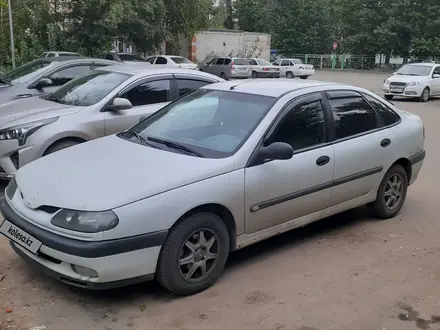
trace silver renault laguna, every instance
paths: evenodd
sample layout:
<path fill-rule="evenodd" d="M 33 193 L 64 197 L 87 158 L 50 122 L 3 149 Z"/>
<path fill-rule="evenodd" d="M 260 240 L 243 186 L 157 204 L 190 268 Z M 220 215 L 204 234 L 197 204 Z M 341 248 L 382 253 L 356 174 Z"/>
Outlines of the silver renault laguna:
<path fill-rule="evenodd" d="M 162 285 L 174 293 L 184 295 L 193 294 L 209 287 L 219 278 L 230 252 L 275 235 L 366 203 L 378 218 L 393 218 L 403 206 L 409 185 L 417 179 L 425 157 L 423 124 L 418 116 L 398 110 L 391 104 L 366 90 L 349 86 L 318 82 L 266 81 L 254 80 L 242 82 L 224 82 L 208 85 L 170 104 L 126 131 L 56 152 L 22 167 L 7 187 L 5 199 L 1 203 L 1 211 L 5 219 L 0 230 L 10 241 L 12 247 L 22 258 L 39 267 L 47 274 L 71 285 L 94 289 L 104 289 L 156 278 Z"/>

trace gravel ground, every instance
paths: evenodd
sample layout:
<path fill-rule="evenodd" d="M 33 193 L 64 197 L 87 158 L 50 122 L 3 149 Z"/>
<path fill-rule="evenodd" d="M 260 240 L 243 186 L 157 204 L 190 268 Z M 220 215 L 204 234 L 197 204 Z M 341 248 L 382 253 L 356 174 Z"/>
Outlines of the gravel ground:
<path fill-rule="evenodd" d="M 440 100 L 433 100 L 425 104 L 409 101 L 395 102 L 400 108 L 419 114 L 425 122 L 427 138 L 426 143 L 427 157 L 419 179 L 409 190 L 406 203 L 400 215 L 393 220 L 381 221 L 371 219 L 363 208 L 328 218 L 304 228 L 290 232 L 231 254 L 225 271 L 219 282 L 207 291 L 191 297 L 175 298 L 154 282 L 106 292 L 89 292 L 71 288 L 40 276 L 32 271 L 12 252 L 6 240 L 0 237 L 0 330 L 18 330 L 39 326 L 47 330 L 199 329 L 222 330 L 230 329 L 361 330 L 385 330 L 440 329 L 440 285 L 439 240 L 440 224 L 437 217 L 440 211 L 439 192 L 435 185 L 439 182 L 438 167 L 439 153 L 435 151 L 434 141 L 440 140 L 440 130 L 435 126 L 440 117 Z M 384 76 L 379 74 L 328 72 L 317 72 L 315 79 L 355 84 L 379 93 Z"/>

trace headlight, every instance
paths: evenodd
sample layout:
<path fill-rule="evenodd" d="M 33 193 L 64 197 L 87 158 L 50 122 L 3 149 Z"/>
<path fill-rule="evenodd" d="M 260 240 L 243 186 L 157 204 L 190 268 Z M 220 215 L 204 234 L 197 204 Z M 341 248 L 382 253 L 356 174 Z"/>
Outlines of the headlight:
<path fill-rule="evenodd" d="M 96 233 L 110 230 L 114 228 L 118 225 L 119 220 L 115 213 L 111 211 L 97 212 L 86 212 L 63 209 L 55 214 L 53 218 L 51 219 L 51 223 L 55 226 L 67 229 L 74 231 L 88 233 Z"/>
<path fill-rule="evenodd" d="M 45 120 L 35 121 L 6 128 L 0 130 L 0 140 L 18 140 L 20 146 L 25 144 L 28 137 L 30 136 L 42 127 L 48 124 L 55 122 L 60 117 L 53 117 Z"/>
<path fill-rule="evenodd" d="M 415 86 L 420 84 L 420 82 L 418 81 L 413 81 L 408 84 L 410 86 Z"/>
<path fill-rule="evenodd" d="M 390 79 L 386 79 L 384 80 L 384 84 L 385 84 L 389 85 L 390 83 Z"/>
<path fill-rule="evenodd" d="M 300 71 L 301 70 L 304 70 L 304 67 L 303 66 L 299 66 Z"/>

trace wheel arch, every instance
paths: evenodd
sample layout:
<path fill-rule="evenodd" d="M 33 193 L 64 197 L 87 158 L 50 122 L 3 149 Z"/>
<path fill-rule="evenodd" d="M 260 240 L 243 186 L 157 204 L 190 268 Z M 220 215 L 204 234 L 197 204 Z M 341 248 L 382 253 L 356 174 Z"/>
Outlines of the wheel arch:
<path fill-rule="evenodd" d="M 43 157 L 47 152 L 50 148 L 59 143 L 67 141 L 74 141 L 80 143 L 87 142 L 88 140 L 84 138 L 76 136 L 72 136 L 68 137 L 64 137 L 56 140 L 46 147 L 43 153 Z"/>
<path fill-rule="evenodd" d="M 392 164 L 390 168 L 395 165 L 401 165 L 404 169 L 406 173 L 408 178 L 408 182 L 410 182 L 412 174 L 412 164 L 409 159 L 405 158 L 400 158 Z"/>
<path fill-rule="evenodd" d="M 228 208 L 223 205 L 216 203 L 206 203 L 208 204 L 203 204 L 195 207 L 191 209 L 181 216 L 172 226 L 169 231 L 170 231 L 175 227 L 182 221 L 192 215 L 198 213 L 208 212 L 217 215 L 225 224 L 227 228 L 229 234 L 230 240 L 230 251 L 236 250 L 236 224 L 235 219 L 232 213 Z"/>

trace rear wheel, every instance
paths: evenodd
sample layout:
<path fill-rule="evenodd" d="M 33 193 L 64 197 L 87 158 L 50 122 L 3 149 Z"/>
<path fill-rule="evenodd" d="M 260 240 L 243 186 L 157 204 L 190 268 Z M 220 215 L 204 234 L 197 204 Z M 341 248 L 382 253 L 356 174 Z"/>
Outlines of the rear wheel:
<path fill-rule="evenodd" d="M 162 247 L 156 273 L 156 279 L 167 289 L 175 294 L 184 295 L 190 295 L 204 290 L 211 286 L 219 277 L 224 268 L 229 253 L 230 239 L 226 224 L 216 214 L 203 212 L 189 216 L 176 225 L 170 232 L 165 242 Z"/>
<path fill-rule="evenodd" d="M 427 102 L 429 100 L 430 94 L 430 90 L 427 86 L 423 91 L 421 96 L 420 97 L 420 101 L 425 102 Z"/>
<path fill-rule="evenodd" d="M 384 95 L 385 99 L 388 100 L 392 100 L 393 99 L 393 95 Z"/>
<path fill-rule="evenodd" d="M 377 195 L 376 201 L 370 204 L 369 207 L 378 218 L 385 219 L 391 218 L 397 215 L 401 209 L 404 203 L 406 197 L 408 185 L 408 177 L 406 172 L 402 166 L 398 164 L 392 166 L 385 175 L 379 187 Z"/>
<path fill-rule="evenodd" d="M 256 71 L 252 71 L 251 77 L 253 78 L 257 78 L 257 72 Z"/>
<path fill-rule="evenodd" d="M 64 149 L 68 148 L 75 145 L 80 144 L 81 142 L 73 140 L 63 140 L 65 141 L 60 141 L 55 143 L 51 146 L 45 151 L 44 156 L 58 151 Z"/>
<path fill-rule="evenodd" d="M 294 78 L 294 74 L 291 72 L 287 72 L 286 74 L 286 78 L 293 79 Z"/>

